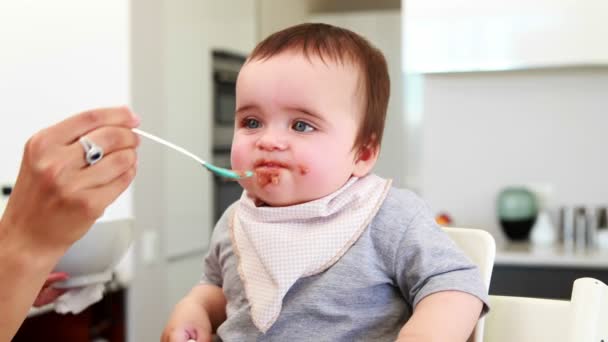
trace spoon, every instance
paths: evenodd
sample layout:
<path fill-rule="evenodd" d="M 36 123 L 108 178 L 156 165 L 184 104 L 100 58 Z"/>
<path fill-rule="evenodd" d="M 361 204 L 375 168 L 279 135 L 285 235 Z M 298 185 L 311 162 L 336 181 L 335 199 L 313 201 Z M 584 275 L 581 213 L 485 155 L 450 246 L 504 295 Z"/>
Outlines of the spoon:
<path fill-rule="evenodd" d="M 195 160 L 210 171 L 219 176 L 229 179 L 237 180 L 254 176 L 252 171 L 245 171 L 245 172 L 227 169 L 216 166 L 203 160 L 197 156 L 183 148 L 165 140 L 136 128 L 133 128 L 132 131 L 137 134 L 144 137 L 171 148 Z"/>

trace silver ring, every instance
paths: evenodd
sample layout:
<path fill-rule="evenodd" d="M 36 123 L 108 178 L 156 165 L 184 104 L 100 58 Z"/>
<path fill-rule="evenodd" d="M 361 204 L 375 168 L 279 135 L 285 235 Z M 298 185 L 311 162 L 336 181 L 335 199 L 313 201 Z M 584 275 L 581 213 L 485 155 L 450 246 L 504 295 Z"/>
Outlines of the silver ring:
<path fill-rule="evenodd" d="M 102 159 L 104 152 L 102 148 L 98 145 L 93 142 L 87 136 L 82 136 L 79 141 L 83 148 L 85 153 L 85 159 L 88 164 L 92 165 L 96 163 Z"/>

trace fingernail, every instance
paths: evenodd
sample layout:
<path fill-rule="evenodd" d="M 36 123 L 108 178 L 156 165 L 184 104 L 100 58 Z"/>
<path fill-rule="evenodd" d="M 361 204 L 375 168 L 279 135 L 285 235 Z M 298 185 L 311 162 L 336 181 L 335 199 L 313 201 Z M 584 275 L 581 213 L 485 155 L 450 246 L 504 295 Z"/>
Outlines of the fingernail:
<path fill-rule="evenodd" d="M 129 106 L 125 105 L 124 107 L 130 114 L 132 118 L 133 122 L 135 125 L 139 125 L 139 124 L 141 120 L 140 118 Z"/>
<path fill-rule="evenodd" d="M 140 117 L 136 114 L 132 112 L 130 113 L 132 113 L 133 121 L 134 125 L 138 126 L 139 125 L 141 121 Z"/>

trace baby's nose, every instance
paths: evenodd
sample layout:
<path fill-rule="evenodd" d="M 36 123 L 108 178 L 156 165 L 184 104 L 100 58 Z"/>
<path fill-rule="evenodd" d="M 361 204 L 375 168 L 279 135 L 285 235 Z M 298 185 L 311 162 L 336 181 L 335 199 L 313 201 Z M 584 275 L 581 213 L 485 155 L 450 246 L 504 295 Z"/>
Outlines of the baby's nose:
<path fill-rule="evenodd" d="M 256 143 L 256 147 L 263 150 L 268 151 L 279 151 L 287 149 L 288 145 L 286 138 L 280 134 L 276 132 L 267 131 L 260 137 Z"/>

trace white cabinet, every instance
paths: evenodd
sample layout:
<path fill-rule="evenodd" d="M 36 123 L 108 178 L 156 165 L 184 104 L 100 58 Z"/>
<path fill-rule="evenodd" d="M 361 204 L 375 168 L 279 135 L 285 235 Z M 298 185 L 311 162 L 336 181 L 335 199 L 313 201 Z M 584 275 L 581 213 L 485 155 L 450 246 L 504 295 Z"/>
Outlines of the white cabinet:
<path fill-rule="evenodd" d="M 164 80 L 167 112 L 164 118 L 165 124 L 158 134 L 208 160 L 212 157 L 213 100 L 212 95 L 212 50 L 218 48 L 246 55 L 255 47 L 256 20 L 255 3 L 248 0 L 190 1 L 166 2 L 164 6 L 164 42 L 166 47 Z M 213 225 L 213 185 L 211 175 L 196 164 L 176 153 L 167 153 L 165 169 L 167 173 L 166 183 L 167 231 L 165 242 L 167 257 L 176 258 L 206 249 Z"/>
<path fill-rule="evenodd" d="M 131 35 L 132 94 L 134 107 L 142 116 L 142 128 L 186 148 L 207 160 L 212 156 L 212 84 L 211 51 L 217 47 L 246 54 L 255 45 L 257 21 L 255 2 L 248 0 L 203 1 L 193 0 L 132 0 L 131 5 Z M 157 341 L 175 302 L 197 282 L 202 270 L 202 260 L 208 244 L 213 223 L 212 204 L 212 179 L 209 173 L 195 163 L 156 144 L 143 140 L 139 151 L 140 161 L 135 189 L 135 212 L 139 232 L 148 238 L 136 245 L 135 276 L 129 289 L 128 310 L 128 341 Z"/>
<path fill-rule="evenodd" d="M 608 11 L 608 0 L 460 0 L 445 1 L 437 0 L 405 0 L 403 8 L 403 43 L 406 48 L 403 64 L 408 72 L 424 73 L 497 70 L 575 66 L 608 65 L 608 22 L 606 18 Z"/>

